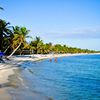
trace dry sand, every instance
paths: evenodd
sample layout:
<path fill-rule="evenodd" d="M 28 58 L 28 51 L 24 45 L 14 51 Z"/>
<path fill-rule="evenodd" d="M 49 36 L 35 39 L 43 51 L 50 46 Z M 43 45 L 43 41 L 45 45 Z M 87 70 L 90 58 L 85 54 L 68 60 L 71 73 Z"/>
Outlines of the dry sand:
<path fill-rule="evenodd" d="M 9 76 L 14 74 L 13 68 L 14 69 L 13 65 L 9 64 L 5 63 L 7 64 L 0 63 L 0 100 L 11 100 L 11 97 L 9 93 L 8 95 L 8 92 L 6 90 L 6 86 L 9 81 L 8 78 Z"/>

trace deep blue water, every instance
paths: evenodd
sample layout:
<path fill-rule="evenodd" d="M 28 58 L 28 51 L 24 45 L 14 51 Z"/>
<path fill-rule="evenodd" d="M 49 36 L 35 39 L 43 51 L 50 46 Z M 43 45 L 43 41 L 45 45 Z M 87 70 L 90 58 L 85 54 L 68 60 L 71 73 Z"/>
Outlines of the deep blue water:
<path fill-rule="evenodd" d="M 22 71 L 22 75 L 28 85 L 32 91 L 36 91 L 41 93 L 46 96 L 51 97 L 55 100 L 100 100 L 100 55 L 85 55 L 81 56 L 75 56 L 58 58 L 58 62 L 54 62 L 54 58 L 52 62 L 49 61 L 49 59 L 37 62 L 25 62 L 22 67 L 24 67 L 26 68 Z"/>

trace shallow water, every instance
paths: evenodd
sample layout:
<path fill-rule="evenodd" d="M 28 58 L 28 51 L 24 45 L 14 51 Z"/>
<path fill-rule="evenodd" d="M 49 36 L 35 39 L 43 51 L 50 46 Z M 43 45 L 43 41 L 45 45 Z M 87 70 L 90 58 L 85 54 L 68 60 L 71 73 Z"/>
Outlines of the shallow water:
<path fill-rule="evenodd" d="M 57 63 L 56 61 L 55 63 L 53 58 L 51 63 L 49 60 L 49 59 L 37 62 L 26 62 L 22 64 L 21 68 L 23 68 L 23 69 L 20 73 L 26 84 L 30 89 L 30 90 L 34 92 L 35 91 L 48 97 L 50 97 L 54 99 L 55 100 L 100 100 L 100 55 L 84 55 L 82 56 L 78 56 L 66 57 L 58 58 Z"/>

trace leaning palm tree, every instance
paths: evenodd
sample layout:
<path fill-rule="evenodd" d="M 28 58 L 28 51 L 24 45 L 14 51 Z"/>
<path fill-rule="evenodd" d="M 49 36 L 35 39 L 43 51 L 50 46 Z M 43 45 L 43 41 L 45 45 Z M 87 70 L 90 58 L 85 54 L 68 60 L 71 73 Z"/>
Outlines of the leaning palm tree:
<path fill-rule="evenodd" d="M 25 43 L 26 39 L 27 38 L 31 36 L 28 36 L 29 32 L 29 30 L 28 30 L 24 27 L 15 26 L 14 28 L 13 26 L 13 30 L 14 36 L 12 40 L 13 41 L 12 45 L 13 51 L 8 57 L 8 58 L 12 56 L 19 48 L 21 45 Z"/>
<path fill-rule="evenodd" d="M 10 23 L 8 21 L 8 23 L 5 21 L 0 19 L 0 50 L 3 51 L 4 47 L 4 40 L 6 37 L 7 41 L 10 37 L 12 33 L 11 28 L 10 30 L 11 26 L 9 26 Z"/>

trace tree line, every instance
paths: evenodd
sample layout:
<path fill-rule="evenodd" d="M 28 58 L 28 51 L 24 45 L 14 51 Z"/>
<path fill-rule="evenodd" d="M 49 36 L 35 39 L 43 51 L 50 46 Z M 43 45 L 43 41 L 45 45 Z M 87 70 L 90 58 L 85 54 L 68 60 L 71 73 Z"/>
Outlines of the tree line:
<path fill-rule="evenodd" d="M 42 41 L 40 37 L 35 37 L 35 39 L 34 39 L 30 36 L 28 35 L 30 31 L 31 30 L 29 30 L 25 27 L 14 26 L 10 26 L 10 23 L 5 21 L 5 20 L 0 19 L 0 50 L 5 53 L 7 54 L 11 54 L 10 56 L 14 54 L 14 53 L 18 53 L 18 51 L 20 51 L 19 53 L 22 54 L 23 52 L 23 51 L 27 50 L 25 51 L 29 50 L 27 51 L 33 51 L 33 53 L 38 54 L 42 54 L 57 53 L 90 53 L 99 52 L 97 51 L 85 49 L 76 48 L 72 47 L 69 47 L 65 45 L 57 44 L 53 45 L 50 41 L 50 43 L 44 43 L 43 40 Z M 29 44 L 26 40 L 26 38 L 30 38 L 31 40 L 31 41 Z"/>

